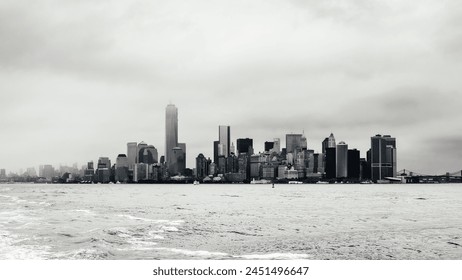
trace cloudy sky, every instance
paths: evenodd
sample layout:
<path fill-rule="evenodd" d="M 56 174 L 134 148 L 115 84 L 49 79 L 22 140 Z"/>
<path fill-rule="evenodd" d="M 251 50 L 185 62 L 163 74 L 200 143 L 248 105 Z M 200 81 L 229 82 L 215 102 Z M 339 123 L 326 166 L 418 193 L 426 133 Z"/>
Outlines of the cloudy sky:
<path fill-rule="evenodd" d="M 213 143 L 218 137 L 218 125 L 231 125 L 231 139 L 253 137 L 256 151 L 263 150 L 263 141 L 279 137 L 285 147 L 285 134 L 306 132 L 309 148 L 319 151 L 323 139 L 333 132 L 337 139 L 361 150 L 363 157 L 370 145 L 370 135 L 389 134 L 397 138 L 398 167 L 431 174 L 462 169 L 462 92 L 462 3 L 457 0 L 414 1 L 382 0 L 319 1 L 309 0 L 156 1 L 152 0 L 125 1 L 55 0 L 1 0 L 0 9 L 0 167 L 11 171 L 47 163 L 56 165 L 78 163 L 82 165 L 101 156 L 108 156 L 114 161 L 118 153 L 126 153 L 126 142 L 144 141 L 155 146 L 163 155 L 165 147 L 165 107 L 170 101 L 179 108 L 179 141 L 187 143 L 188 167 L 194 167 L 194 159 L 200 152 L 212 157 Z"/>

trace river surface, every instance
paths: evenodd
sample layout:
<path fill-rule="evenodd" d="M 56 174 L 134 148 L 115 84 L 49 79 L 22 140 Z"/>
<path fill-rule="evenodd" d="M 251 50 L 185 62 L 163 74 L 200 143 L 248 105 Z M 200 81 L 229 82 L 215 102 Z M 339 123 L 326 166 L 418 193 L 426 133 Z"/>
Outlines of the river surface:
<path fill-rule="evenodd" d="M 411 185 L 275 185 L 275 189 L 268 185 L 51 185 L 29 184 L 0 184 L 0 259 L 240 259 L 361 259 L 462 259 L 462 184 Z"/>

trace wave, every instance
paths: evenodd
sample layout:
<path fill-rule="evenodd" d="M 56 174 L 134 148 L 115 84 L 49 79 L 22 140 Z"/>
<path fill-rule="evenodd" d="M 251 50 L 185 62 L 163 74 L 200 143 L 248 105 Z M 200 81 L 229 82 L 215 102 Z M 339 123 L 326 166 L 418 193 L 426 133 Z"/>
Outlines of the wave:
<path fill-rule="evenodd" d="M 53 258 L 60 259 L 74 259 L 79 260 L 77 259 L 92 260 L 100 260 L 107 259 L 111 257 L 115 256 L 115 254 L 108 250 L 104 251 L 96 249 L 79 249 L 77 250 L 72 251 L 65 253 L 59 253 L 54 255 Z"/>
<path fill-rule="evenodd" d="M 156 221 L 151 219 L 145 218 L 132 216 L 130 215 L 123 214 L 121 215 L 117 215 L 118 217 L 127 218 L 131 220 L 138 220 L 148 222 L 154 222 Z"/>
<path fill-rule="evenodd" d="M 95 215 L 95 213 L 90 210 L 84 209 L 77 209 L 72 211 L 77 212 L 82 212 L 89 215 Z"/>
<path fill-rule="evenodd" d="M 24 245 L 18 243 L 24 242 L 30 240 L 29 238 L 22 238 L 21 240 L 19 236 L 3 230 L 0 230 L 0 259 L 7 260 L 34 260 L 47 259 L 50 255 L 48 246 Z"/>
<path fill-rule="evenodd" d="M 161 230 L 169 232 L 178 232 L 179 230 L 179 229 L 173 226 L 163 226 L 162 225 Z"/>
<path fill-rule="evenodd" d="M 0 195 L 0 197 L 6 198 L 11 200 L 13 202 L 19 204 L 31 204 L 47 206 L 52 206 L 52 204 L 47 202 L 42 201 L 42 202 L 31 201 L 23 199 L 18 198 L 20 197 L 4 195 Z"/>
<path fill-rule="evenodd" d="M 181 254 L 189 256 L 206 257 L 222 257 L 229 256 L 229 254 L 220 252 L 199 251 L 195 251 L 182 249 L 169 248 L 166 248 L 160 247 L 162 248 L 154 248 L 155 250 L 166 251 L 174 253 Z"/>
<path fill-rule="evenodd" d="M 164 239 L 164 237 L 160 235 L 156 234 L 161 232 L 157 231 L 149 231 L 148 234 L 151 238 L 156 239 Z"/>
<path fill-rule="evenodd" d="M 119 239 L 110 238 L 110 240 L 104 239 L 107 243 L 116 243 L 120 245 L 117 250 L 122 251 L 141 250 L 139 251 L 146 250 L 151 250 L 158 244 L 152 240 L 156 239 L 161 239 L 164 237 L 153 235 L 150 231 L 147 235 L 142 233 L 125 228 L 112 228 L 114 229 L 105 230 L 106 233 L 112 236 L 118 237 Z M 130 247 L 123 248 L 124 245 L 128 245 Z"/>
<path fill-rule="evenodd" d="M 246 259 L 253 260 L 290 260 L 307 259 L 312 257 L 311 255 L 305 254 L 284 253 L 271 253 L 269 254 L 259 254 L 245 255 L 238 256 L 236 257 Z"/>
<path fill-rule="evenodd" d="M 185 222 L 182 220 L 156 220 L 147 218 L 139 217 L 134 216 L 125 214 L 121 214 L 116 216 L 120 217 L 127 218 L 131 220 L 136 220 L 153 223 L 158 224 L 163 224 L 171 226 L 179 226 Z"/>

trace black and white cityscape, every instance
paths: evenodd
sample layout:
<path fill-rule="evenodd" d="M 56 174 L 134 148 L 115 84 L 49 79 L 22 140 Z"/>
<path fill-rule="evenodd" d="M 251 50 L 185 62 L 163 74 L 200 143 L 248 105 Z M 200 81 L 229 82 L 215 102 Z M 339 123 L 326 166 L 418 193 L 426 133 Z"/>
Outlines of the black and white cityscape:
<path fill-rule="evenodd" d="M 235 183 L 373 183 L 462 183 L 462 171 L 437 175 L 418 174 L 404 169 L 398 171 L 396 138 L 385 134 L 372 135 L 370 139 L 370 148 L 364 153 L 366 157 L 361 157 L 361 152 L 344 141 L 336 141 L 333 132 L 321 142 L 322 151 L 310 150 L 304 132 L 285 134 L 286 148 L 281 147 L 281 138 L 274 138 L 264 142 L 264 151 L 255 152 L 253 138 L 241 138 L 231 141 L 231 126 L 219 124 L 217 141 L 213 141 L 213 155 L 198 154 L 195 158 L 196 166 L 186 166 L 187 144 L 178 142 L 178 108 L 173 104 L 168 104 L 165 110 L 165 154 L 161 155 L 156 147 L 143 142 L 128 142 L 125 153 L 118 154 L 116 158 L 101 157 L 96 161 L 89 161 L 87 165 L 80 168 L 75 165 L 71 167 L 63 166 L 56 168 L 51 165 L 40 165 L 38 176 L 33 166 L 20 174 L 6 174 L 6 169 L 0 169 L 0 182 L 74 183 Z"/>
<path fill-rule="evenodd" d="M 0 9 L 0 259 L 89 260 L 158 260 L 162 259 L 289 260 L 311 259 L 330 260 L 462 260 L 462 160 L 461 99 L 462 47 L 462 3 L 456 0 L 426 1 L 337 0 L 171 1 L 143 0 L 125 1 L 1 0 Z"/>
<path fill-rule="evenodd" d="M 264 152 L 254 152 L 253 138 L 241 138 L 231 141 L 231 126 L 219 125 L 217 141 L 213 141 L 213 155 L 206 156 L 202 153 L 196 156 L 196 167 L 186 167 L 187 144 L 178 142 L 178 108 L 170 103 L 165 110 L 165 153 L 161 156 L 157 148 L 144 142 L 127 142 L 126 153 L 119 153 L 117 158 L 101 157 L 96 162 L 92 161 L 80 169 L 75 166 L 55 168 L 51 165 L 40 165 L 38 177 L 35 170 L 31 168 L 19 176 L 10 175 L 11 180 L 46 183 L 153 183 L 180 182 L 225 183 L 312 182 L 340 182 L 348 183 L 371 182 L 406 182 L 407 174 L 397 174 L 397 156 L 396 139 L 388 135 L 376 135 L 371 137 L 371 147 L 367 152 L 367 158 L 361 158 L 359 150 L 353 148 L 343 141 L 336 142 L 333 132 L 322 141 L 322 151 L 316 151 L 309 148 L 305 134 L 285 134 L 286 148 L 281 147 L 281 138 L 275 138 L 264 142 Z M 1 179 L 8 181 L 5 170 L 1 169 Z"/>

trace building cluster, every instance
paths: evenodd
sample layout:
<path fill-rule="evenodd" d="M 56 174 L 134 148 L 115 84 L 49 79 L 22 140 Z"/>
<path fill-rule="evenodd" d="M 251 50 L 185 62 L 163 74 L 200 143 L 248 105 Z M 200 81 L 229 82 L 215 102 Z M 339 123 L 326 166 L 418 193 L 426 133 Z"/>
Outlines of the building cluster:
<path fill-rule="evenodd" d="M 39 167 L 39 178 L 47 182 L 64 182 L 105 183 L 114 182 L 127 183 L 174 182 L 190 180 L 198 180 L 202 182 L 249 182 L 262 179 L 274 181 L 296 180 L 301 181 L 332 181 L 357 182 L 366 180 L 377 181 L 397 176 L 396 139 L 388 135 L 378 135 L 371 137 L 371 146 L 365 158 L 361 158 L 359 150 L 350 148 L 344 141 L 337 143 L 333 133 L 322 141 L 322 149 L 319 153 L 309 148 L 305 134 L 286 134 L 286 148 L 281 147 L 280 137 L 264 143 L 264 151 L 255 153 L 253 139 L 249 138 L 240 138 L 231 143 L 231 126 L 221 124 L 218 128 L 218 139 L 213 142 L 213 160 L 201 153 L 196 157 L 196 163 L 193 169 L 186 168 L 186 144 L 178 142 L 178 109 L 171 103 L 166 107 L 165 118 L 165 156 L 160 156 L 155 147 L 144 142 L 128 142 L 126 153 L 118 155 L 113 165 L 108 157 L 100 157 L 95 165 L 92 160 L 79 170 L 76 164 L 71 167 L 61 167 L 56 171 L 52 165 L 44 165 Z M 0 180 L 7 178 L 5 170 L 0 169 Z M 36 176 L 35 170 L 28 169 L 26 173 L 31 177 Z"/>
<path fill-rule="evenodd" d="M 304 134 L 286 134 L 286 147 L 281 149 L 279 137 L 264 143 L 264 152 L 254 153 L 253 144 L 253 139 L 247 138 L 237 139 L 237 151 L 234 150 L 234 144 L 230 142 L 230 126 L 219 126 L 219 140 L 214 142 L 214 154 L 213 161 L 202 154 L 197 155 L 195 172 L 196 178 L 205 182 L 247 182 L 261 179 L 274 181 L 297 180 L 313 182 L 324 181 L 358 182 L 367 180 L 378 181 L 397 176 L 396 153 L 396 140 L 388 135 L 376 135 L 371 138 L 371 148 L 367 153 L 367 158 L 360 158 L 360 151 L 356 149 L 349 149 L 347 144 L 342 141 L 337 144 L 333 133 L 322 141 L 322 151 L 318 153 L 308 147 L 307 140 Z"/>

